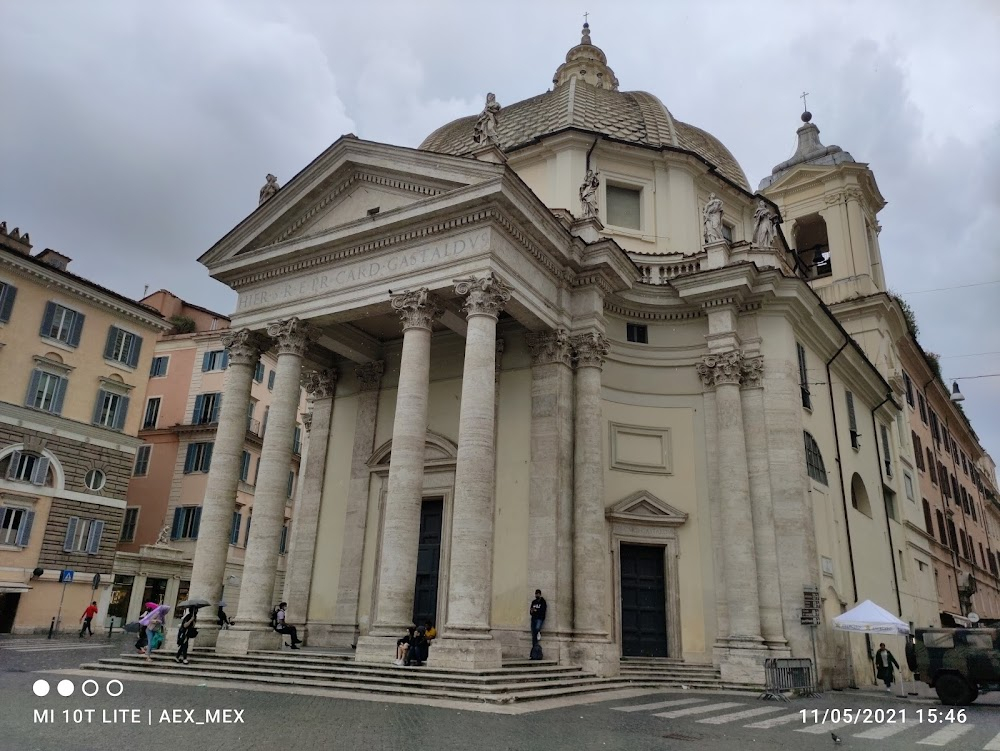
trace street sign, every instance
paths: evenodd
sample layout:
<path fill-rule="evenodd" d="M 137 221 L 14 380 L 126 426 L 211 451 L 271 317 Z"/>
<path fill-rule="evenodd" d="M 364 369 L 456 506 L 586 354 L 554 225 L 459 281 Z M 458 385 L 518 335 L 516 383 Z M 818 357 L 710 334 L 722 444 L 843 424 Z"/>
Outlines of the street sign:
<path fill-rule="evenodd" d="M 95 574 L 92 581 L 92 587 L 95 591 L 100 585 L 101 579 L 100 574 Z"/>
<path fill-rule="evenodd" d="M 60 572 L 59 581 L 61 583 L 73 583 L 74 573 L 76 573 L 72 570 L 63 570 Z"/>

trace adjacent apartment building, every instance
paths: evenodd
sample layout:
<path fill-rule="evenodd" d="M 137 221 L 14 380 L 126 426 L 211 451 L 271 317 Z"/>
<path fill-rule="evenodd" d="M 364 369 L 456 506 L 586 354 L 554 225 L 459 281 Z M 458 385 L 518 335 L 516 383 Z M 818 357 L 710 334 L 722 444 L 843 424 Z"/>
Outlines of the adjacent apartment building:
<path fill-rule="evenodd" d="M 48 248 L 32 256 L 30 237 L 0 223 L 0 508 L 0 633 L 79 629 L 79 616 L 92 599 L 105 606 L 110 592 L 114 556 L 125 516 L 127 487 L 140 443 L 141 406 L 157 336 L 170 328 L 158 311 L 67 271 L 71 258 Z"/>
<path fill-rule="evenodd" d="M 156 341 L 149 367 L 148 389 L 137 409 L 141 419 L 138 435 L 142 442 L 136 453 L 115 563 L 114 589 L 108 613 L 116 625 L 135 618 L 147 600 L 174 605 L 188 596 L 191 568 L 217 428 L 229 357 L 222 339 L 230 328 L 227 316 L 186 302 L 164 289 L 145 297 L 141 303 L 159 311 L 172 327 Z M 231 531 L 225 593 L 227 609 L 234 613 L 238 599 L 243 560 L 251 523 L 254 494 L 263 436 L 266 430 L 275 376 L 276 358 L 266 353 L 257 365 L 246 420 L 246 437 Z M 280 544 L 278 588 L 282 585 L 293 497 L 297 489 L 304 430 L 301 422 L 296 426 L 292 464 L 288 467 L 286 521 Z M 299 413 L 306 408 L 302 400 Z"/>

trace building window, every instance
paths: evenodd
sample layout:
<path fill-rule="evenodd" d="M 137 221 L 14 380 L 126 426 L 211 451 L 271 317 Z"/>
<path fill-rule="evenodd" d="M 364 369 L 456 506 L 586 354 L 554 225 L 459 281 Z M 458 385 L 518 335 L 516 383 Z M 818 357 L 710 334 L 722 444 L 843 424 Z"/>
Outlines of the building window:
<path fill-rule="evenodd" d="M 915 498 L 913 478 L 908 472 L 904 472 L 904 490 L 907 498 L 910 500 L 915 502 Z"/>
<path fill-rule="evenodd" d="M 295 479 L 295 475 L 293 471 L 289 471 L 287 481 L 286 494 L 287 498 L 292 498 L 293 494 Z"/>
<path fill-rule="evenodd" d="M 873 517 L 872 510 L 866 488 L 859 475 L 855 473 L 852 478 L 851 487 L 851 498 L 853 508 L 871 518 Z"/>
<path fill-rule="evenodd" d="M 265 369 L 262 361 L 258 361 L 256 365 L 253 380 L 258 383 L 262 383 L 263 381 Z"/>
<path fill-rule="evenodd" d="M 157 356 L 152 359 L 150 371 L 150 377 L 163 377 L 167 375 L 169 356 Z"/>
<path fill-rule="evenodd" d="M 968 559 L 970 558 L 967 538 L 964 530 L 959 530 L 959 537 L 961 545 L 962 554 L 964 558 Z"/>
<path fill-rule="evenodd" d="M 59 341 L 76 348 L 79 344 L 84 320 L 84 315 L 51 301 L 46 303 L 40 335 L 45 338 Z"/>
<path fill-rule="evenodd" d="M 200 472 L 208 472 L 210 467 L 213 447 L 213 442 L 198 442 L 188 444 L 184 468 L 184 474 L 188 474 Z"/>
<path fill-rule="evenodd" d="M 5 323 L 9 322 L 17 291 L 17 288 L 10 284 L 5 282 L 0 282 L 0 323 Z"/>
<path fill-rule="evenodd" d="M 922 394 L 917 394 L 918 407 L 921 419 L 924 424 L 928 424 L 928 418 L 925 400 Z"/>
<path fill-rule="evenodd" d="M 192 423 L 197 425 L 206 424 L 213 424 L 218 422 L 222 396 L 221 393 L 216 392 L 197 395 L 195 401 L 192 420 Z"/>
<path fill-rule="evenodd" d="M 646 344 L 648 343 L 648 326 L 643 324 L 627 323 L 626 330 L 627 337 L 627 342 Z"/>
<path fill-rule="evenodd" d="M 947 547 L 948 545 L 948 539 L 946 531 L 944 516 L 940 510 L 936 510 L 936 516 L 941 544 Z"/>
<path fill-rule="evenodd" d="M 238 544 L 242 520 L 242 513 L 239 511 L 235 511 L 233 515 L 230 538 L 230 544 L 234 546 Z"/>
<path fill-rule="evenodd" d="M 606 188 L 607 220 L 609 225 L 636 230 L 641 229 L 641 200 L 642 190 L 608 184 Z"/>
<path fill-rule="evenodd" d="M 120 542 L 133 542 L 135 537 L 140 507 L 130 507 L 126 509 L 121 531 Z"/>
<path fill-rule="evenodd" d="M 933 457 L 930 447 L 925 448 L 928 467 L 932 484 L 936 485 L 938 481 L 937 478 L 936 463 Z"/>
<path fill-rule="evenodd" d="M 268 421 L 269 413 L 269 405 L 264 407 L 265 409 L 261 425 L 261 430 L 260 435 L 262 438 L 266 430 Z"/>
<path fill-rule="evenodd" d="M 998 576 L 998 570 L 997 559 L 993 551 L 988 551 L 989 567 L 991 572 L 994 576 Z"/>
<path fill-rule="evenodd" d="M 733 244 L 734 233 L 733 231 L 734 229 L 732 225 L 723 222 L 722 227 L 722 235 L 725 240 L 731 245 Z"/>
<path fill-rule="evenodd" d="M 229 356 L 227 350 L 214 350 L 203 353 L 202 371 L 204 372 L 225 370 L 228 366 Z"/>
<path fill-rule="evenodd" d="M 158 418 L 161 402 L 161 397 L 153 397 L 148 400 L 147 403 L 143 421 L 143 429 L 156 429 Z"/>
<path fill-rule="evenodd" d="M 907 580 L 906 569 L 904 563 L 904 559 L 902 551 L 898 549 L 898 561 L 899 569 L 902 580 Z M 912 629 L 912 622 L 911 624 L 911 631 Z"/>
<path fill-rule="evenodd" d="M 295 455 L 301 455 L 301 437 L 302 431 L 301 427 L 297 425 L 295 428 L 293 436 L 293 445 L 292 450 Z"/>
<path fill-rule="evenodd" d="M 14 450 L 9 457 L 6 477 L 10 480 L 29 483 L 39 486 L 43 486 L 47 484 L 50 466 L 50 462 L 48 458 L 33 453 Z"/>
<path fill-rule="evenodd" d="M 916 465 L 919 470 L 924 471 L 926 467 L 923 454 L 923 450 L 921 442 L 915 431 L 911 431 L 911 439 L 913 443 L 914 450 L 914 454 Z"/>
<path fill-rule="evenodd" d="M 241 473 L 240 478 L 244 483 L 248 482 L 251 457 L 250 453 L 244 450 L 242 453 L 241 466 Z"/>
<path fill-rule="evenodd" d="M 807 374 L 808 373 L 806 352 L 802 344 L 796 343 L 799 374 L 799 380 L 801 395 L 802 406 L 807 409 L 811 409 L 811 398 Z"/>
<path fill-rule="evenodd" d="M 133 472 L 133 476 L 140 477 L 148 474 L 152 446 L 149 444 L 144 444 L 137 449 Z"/>
<path fill-rule="evenodd" d="M 937 415 L 932 409 L 929 413 L 930 419 L 930 424 L 932 436 L 935 442 L 940 449 L 941 441 L 941 433 Z"/>
<path fill-rule="evenodd" d="M 288 525 L 283 525 L 280 537 L 279 544 L 279 555 L 284 555 L 287 550 Z"/>
<path fill-rule="evenodd" d="M 912 382 L 908 375 L 904 370 L 903 374 L 905 397 L 908 404 L 911 408 L 914 406 L 914 394 Z"/>
<path fill-rule="evenodd" d="M 125 396 L 100 389 L 98 393 L 92 424 L 116 430 L 122 430 L 125 422 L 129 404 L 129 398 Z"/>
<path fill-rule="evenodd" d="M 857 425 L 854 402 L 853 393 L 849 391 L 845 392 L 848 411 L 850 437 L 851 439 L 851 446 L 856 450 L 860 449 L 859 433 L 857 429 Z"/>
<path fill-rule="evenodd" d="M 892 460 L 890 442 L 888 429 L 884 424 L 880 424 L 880 429 L 883 448 L 883 460 L 886 476 L 891 478 L 893 476 L 892 467 Z"/>
<path fill-rule="evenodd" d="M 99 552 L 100 540 L 103 532 L 104 522 L 99 520 L 70 517 L 68 521 L 67 533 L 64 539 L 64 552 L 73 553 L 86 553 L 90 555 L 95 555 Z"/>
<path fill-rule="evenodd" d="M 926 499 L 922 499 L 923 510 L 926 530 L 929 535 L 933 536 L 934 534 L 933 519 L 929 503 Z"/>
<path fill-rule="evenodd" d="M 26 508 L 8 507 L 0 506 L 0 545 L 27 547 L 35 512 Z"/>
<path fill-rule="evenodd" d="M 252 517 L 248 515 L 247 519 L 247 523 L 245 529 L 243 541 L 243 548 L 247 547 L 249 539 Z"/>
<path fill-rule="evenodd" d="M 895 493 L 885 489 L 883 492 L 884 503 L 887 516 L 894 521 L 899 521 L 898 513 L 895 500 Z"/>
<path fill-rule="evenodd" d="M 268 374 L 268 379 L 267 386 L 268 390 L 273 390 L 276 376 L 275 370 L 271 369 Z"/>
<path fill-rule="evenodd" d="M 107 480 L 106 474 L 101 469 L 91 469 L 86 473 L 84 482 L 87 489 L 92 491 L 97 492 L 103 489 Z"/>
<path fill-rule="evenodd" d="M 827 485 L 828 483 L 825 467 L 819 447 L 812 435 L 808 432 L 804 431 L 804 438 L 807 463 L 807 472 L 810 477 L 820 483 Z"/>
<path fill-rule="evenodd" d="M 201 510 L 201 506 L 186 506 L 175 508 L 171 530 L 171 540 L 186 539 L 197 539 L 200 525 Z"/>
<path fill-rule="evenodd" d="M 142 338 L 112 325 L 109 330 L 104 353 L 104 358 L 133 368 L 137 367 L 142 344 Z"/>
<path fill-rule="evenodd" d="M 951 547 L 957 554 L 958 550 L 958 538 L 956 532 L 956 528 L 952 519 L 947 520 L 948 535 Z"/>
<path fill-rule="evenodd" d="M 32 372 L 25 404 L 29 407 L 54 414 L 61 414 L 66 390 L 68 383 L 66 378 L 35 368 Z"/>
<path fill-rule="evenodd" d="M 966 455 L 961 451 L 961 459 L 962 467 L 964 472 L 968 477 L 969 472 L 967 460 Z"/>

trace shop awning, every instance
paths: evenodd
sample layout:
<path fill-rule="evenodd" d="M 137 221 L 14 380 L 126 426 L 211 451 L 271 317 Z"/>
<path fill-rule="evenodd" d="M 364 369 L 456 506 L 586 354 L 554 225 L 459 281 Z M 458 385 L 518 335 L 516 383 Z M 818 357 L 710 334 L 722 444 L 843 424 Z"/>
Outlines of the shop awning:
<path fill-rule="evenodd" d="M 22 593 L 33 589 L 29 586 L 20 582 L 4 582 L 0 581 L 0 594 Z"/>
<path fill-rule="evenodd" d="M 974 624 L 967 617 L 946 611 L 942 611 L 942 615 L 945 615 L 951 618 L 957 626 L 964 627 L 970 627 Z"/>

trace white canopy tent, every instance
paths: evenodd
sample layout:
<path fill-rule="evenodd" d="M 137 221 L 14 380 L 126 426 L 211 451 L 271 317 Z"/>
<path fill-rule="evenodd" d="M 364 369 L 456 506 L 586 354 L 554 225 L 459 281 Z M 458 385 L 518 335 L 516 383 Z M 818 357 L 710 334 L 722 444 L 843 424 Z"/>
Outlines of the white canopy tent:
<path fill-rule="evenodd" d="M 910 632 L 910 626 L 872 601 L 866 600 L 848 611 L 833 619 L 833 625 L 835 629 L 858 633 L 899 635 L 908 636 Z M 900 686 L 901 696 L 905 696 L 905 687 L 903 677 L 903 670 L 905 663 L 905 644 L 904 647 L 904 659 L 900 666 Z"/>

